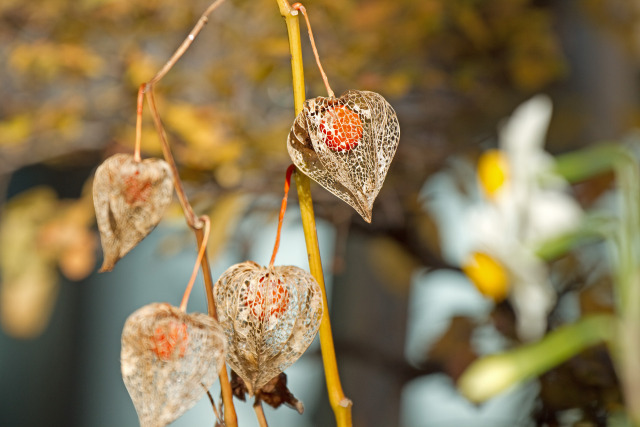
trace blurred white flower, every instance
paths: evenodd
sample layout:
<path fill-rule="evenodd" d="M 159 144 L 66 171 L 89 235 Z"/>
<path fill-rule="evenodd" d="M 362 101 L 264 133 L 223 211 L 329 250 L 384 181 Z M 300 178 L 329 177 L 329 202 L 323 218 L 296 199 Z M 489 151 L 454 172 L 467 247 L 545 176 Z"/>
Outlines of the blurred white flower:
<path fill-rule="evenodd" d="M 426 183 L 422 193 L 425 206 L 438 223 L 444 255 L 448 261 L 460 266 L 483 294 L 499 301 L 508 296 L 516 312 L 518 333 L 523 340 L 539 339 L 545 333 L 547 315 L 555 303 L 556 293 L 549 280 L 546 264 L 536 254 L 536 250 L 542 242 L 576 227 L 580 222 L 582 211 L 578 204 L 567 193 L 568 184 L 552 171 L 553 157 L 542 149 L 552 110 L 551 100 L 541 94 L 519 106 L 500 130 L 498 149 L 485 152 L 479 160 L 477 171 L 477 183 L 482 191 L 460 190 L 460 185 L 455 185 L 451 172 L 441 172 Z M 463 211 L 452 212 L 456 208 Z"/>

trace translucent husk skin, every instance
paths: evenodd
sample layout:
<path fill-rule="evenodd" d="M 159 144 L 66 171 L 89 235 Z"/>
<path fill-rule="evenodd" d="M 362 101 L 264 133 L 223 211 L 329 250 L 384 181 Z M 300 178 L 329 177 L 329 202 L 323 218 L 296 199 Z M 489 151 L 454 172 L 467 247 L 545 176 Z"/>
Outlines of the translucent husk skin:
<path fill-rule="evenodd" d="M 136 161 L 133 155 L 120 153 L 108 158 L 97 168 L 93 185 L 93 195 L 95 211 L 104 255 L 104 261 L 100 271 L 111 271 L 117 261 L 123 257 L 151 232 L 160 221 L 173 196 L 173 175 L 169 166 L 163 159 L 146 159 L 142 161 Z"/>
<path fill-rule="evenodd" d="M 187 314 L 177 308 L 166 303 L 153 303 L 139 309 L 129 316 L 125 324 L 122 334 L 121 367 L 124 382 L 136 409 L 142 427 L 162 427 L 174 421 L 194 405 L 205 393 L 217 379 L 219 370 L 223 367 L 226 341 L 220 325 L 210 316 L 200 313 Z M 175 336 L 176 340 L 173 350 L 158 351 L 158 339 L 159 331 L 172 331 L 177 326 L 181 332 Z"/>
<path fill-rule="evenodd" d="M 269 381 L 296 361 L 306 350 L 313 340 L 318 330 L 323 312 L 321 290 L 315 279 L 307 272 L 295 266 L 287 266 L 263 267 L 251 261 L 247 261 L 231 267 L 219 278 L 214 287 L 214 293 L 219 321 L 227 338 L 227 363 L 244 381 L 250 394 L 254 394 Z M 256 309 L 256 301 L 262 308 Z"/>
<path fill-rule="evenodd" d="M 296 118 L 289 134 L 287 145 L 290 157 L 298 169 L 335 195 L 353 207 L 367 222 L 371 222 L 373 204 L 381 188 L 398 145 L 400 134 L 398 119 L 391 105 L 380 95 L 374 92 L 350 90 L 338 98 L 317 97 L 305 101 L 303 109 Z M 343 143 L 338 148 L 336 141 Z"/>

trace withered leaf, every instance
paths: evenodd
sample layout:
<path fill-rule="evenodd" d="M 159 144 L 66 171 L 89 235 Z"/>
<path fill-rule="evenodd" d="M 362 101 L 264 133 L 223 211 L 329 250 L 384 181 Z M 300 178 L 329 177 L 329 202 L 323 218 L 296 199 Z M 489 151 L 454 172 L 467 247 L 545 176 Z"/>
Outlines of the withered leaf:
<path fill-rule="evenodd" d="M 122 334 L 121 366 L 123 379 L 137 412 L 142 427 L 162 427 L 174 421 L 195 404 L 212 385 L 224 363 L 225 339 L 219 324 L 211 317 L 200 313 L 186 314 L 177 308 L 165 303 L 154 303 L 140 308 L 127 319 Z"/>
<path fill-rule="evenodd" d="M 137 163 L 132 155 L 120 153 L 107 159 L 97 168 L 93 185 L 93 194 L 95 210 L 104 256 L 101 272 L 112 270 L 116 262 L 125 255 L 152 231 L 155 226 L 159 223 L 166 208 L 171 202 L 173 186 L 171 169 L 165 161 L 158 159 L 146 159 Z"/>
<path fill-rule="evenodd" d="M 249 394 L 254 395 L 270 381 L 298 359 L 313 341 L 319 327 L 322 314 L 321 290 L 314 278 L 307 272 L 297 267 L 289 266 L 263 267 L 250 261 L 231 266 L 216 282 L 214 290 L 218 318 L 227 338 L 227 362 L 236 373 L 243 379 Z"/>
<path fill-rule="evenodd" d="M 352 206 L 367 222 L 371 222 L 373 204 L 382 186 L 399 141 L 400 131 L 398 119 L 391 105 L 380 95 L 374 92 L 350 90 L 338 98 L 317 97 L 306 101 L 303 109 L 296 118 L 289 135 L 287 145 L 289 154 L 296 167 L 333 194 Z"/>
<path fill-rule="evenodd" d="M 296 398 L 287 387 L 287 377 L 285 373 L 280 373 L 272 379 L 255 393 L 256 398 L 268 404 L 274 408 L 277 408 L 283 404 L 295 410 L 301 414 L 304 412 L 304 404 Z M 230 382 L 234 396 L 245 402 L 245 394 L 249 392 L 244 381 L 236 372 L 232 370 Z"/>
<path fill-rule="evenodd" d="M 276 408 L 284 404 L 294 409 L 301 414 L 304 412 L 304 406 L 290 391 L 287 386 L 287 377 L 285 373 L 280 373 L 259 390 L 256 396 L 266 403 L 275 408 Z"/>

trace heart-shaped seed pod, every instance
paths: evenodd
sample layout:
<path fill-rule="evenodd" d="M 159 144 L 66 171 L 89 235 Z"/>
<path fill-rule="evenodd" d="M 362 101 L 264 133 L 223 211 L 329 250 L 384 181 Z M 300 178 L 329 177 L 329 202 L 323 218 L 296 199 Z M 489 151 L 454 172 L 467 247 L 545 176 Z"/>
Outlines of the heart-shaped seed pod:
<path fill-rule="evenodd" d="M 374 92 L 350 90 L 338 98 L 317 97 L 306 101 L 304 108 L 294 121 L 287 143 L 289 154 L 296 167 L 329 191 L 352 206 L 367 222 L 371 222 L 373 203 L 381 188 L 399 142 L 400 132 L 398 120 L 392 107 L 382 96 Z"/>
<path fill-rule="evenodd" d="M 299 358 L 312 342 L 318 330 L 322 315 L 322 300 L 320 287 L 314 278 L 307 272 L 295 266 L 278 266 L 269 268 L 263 267 L 251 261 L 247 261 L 231 267 L 223 273 L 214 286 L 214 293 L 219 321 L 227 338 L 227 362 L 244 381 L 249 393 L 253 395 L 273 378 L 282 372 Z"/>
<path fill-rule="evenodd" d="M 121 366 L 123 379 L 137 412 L 142 427 L 161 427 L 173 422 L 196 403 L 212 385 L 224 363 L 225 345 L 226 340 L 219 324 L 212 317 L 199 313 L 187 314 L 177 308 L 165 303 L 153 303 L 139 309 L 127 318 L 122 334 Z"/>
<path fill-rule="evenodd" d="M 162 159 L 146 159 L 137 163 L 132 155 L 120 153 L 109 157 L 97 168 L 93 185 L 94 206 L 104 254 L 104 261 L 100 271 L 110 271 L 118 260 L 125 255 L 153 230 L 160 221 L 166 208 L 171 203 L 173 188 L 172 175 L 169 165 Z"/>

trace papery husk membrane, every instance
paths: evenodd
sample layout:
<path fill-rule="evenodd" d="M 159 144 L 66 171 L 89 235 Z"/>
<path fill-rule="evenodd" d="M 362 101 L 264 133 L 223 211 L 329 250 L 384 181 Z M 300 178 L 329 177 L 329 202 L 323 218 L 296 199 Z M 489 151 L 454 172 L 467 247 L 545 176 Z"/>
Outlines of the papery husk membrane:
<path fill-rule="evenodd" d="M 139 309 L 127 318 L 122 334 L 121 367 L 124 382 L 136 409 L 142 427 L 161 427 L 173 422 L 196 403 L 214 383 L 224 363 L 226 341 L 220 325 L 211 317 L 201 313 L 186 314 L 177 308 L 165 303 L 153 303 Z M 178 334 L 178 341 L 173 352 L 158 352 L 158 331 L 165 331 L 176 325 L 185 325 L 185 335 Z"/>
<path fill-rule="evenodd" d="M 104 261 L 100 271 L 110 271 L 118 260 L 122 258 L 153 230 L 161 220 L 165 210 L 171 201 L 173 192 L 173 179 L 169 165 L 162 159 L 146 159 L 137 163 L 132 155 L 121 153 L 109 157 L 97 168 L 93 185 L 94 206 L 104 255 Z"/>
<path fill-rule="evenodd" d="M 227 338 L 227 363 L 244 381 L 250 394 L 254 394 L 270 380 L 282 372 L 299 358 L 312 342 L 319 328 L 323 310 L 320 286 L 309 273 L 295 266 L 277 266 L 270 268 L 263 267 L 251 261 L 247 261 L 231 267 L 223 273 L 214 286 L 214 293 L 219 321 Z M 253 308 L 257 297 L 263 303 L 260 309 Z M 271 291 L 271 286 L 276 286 L 279 291 Z"/>
<path fill-rule="evenodd" d="M 317 182 L 323 187 L 353 207 L 367 222 L 371 222 L 373 204 L 381 188 L 398 145 L 400 134 L 398 119 L 391 105 L 380 95 L 374 92 L 350 90 L 338 98 L 319 97 L 305 101 L 304 109 L 299 113 L 295 120 L 289 135 L 287 145 L 290 157 L 298 169 Z M 352 123 L 340 123 L 341 117 L 336 117 L 337 127 L 349 133 L 342 138 L 358 140 L 355 148 L 344 150 L 331 149 L 327 141 L 327 134 L 322 128 L 327 119 L 327 113 L 336 108 L 345 108 L 356 114 L 363 128 L 356 133 Z"/>

